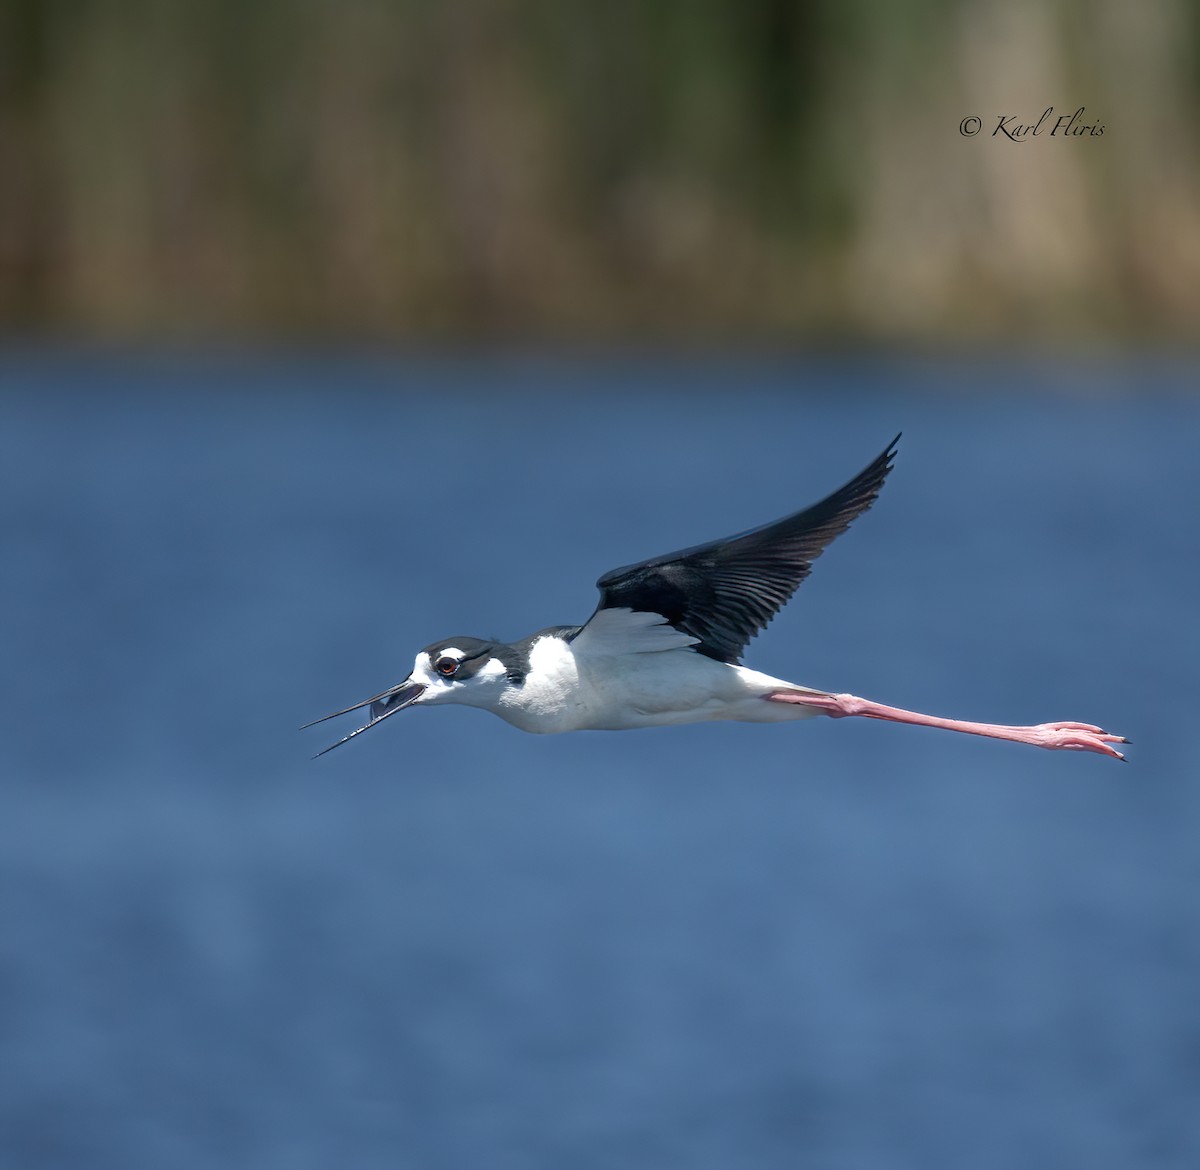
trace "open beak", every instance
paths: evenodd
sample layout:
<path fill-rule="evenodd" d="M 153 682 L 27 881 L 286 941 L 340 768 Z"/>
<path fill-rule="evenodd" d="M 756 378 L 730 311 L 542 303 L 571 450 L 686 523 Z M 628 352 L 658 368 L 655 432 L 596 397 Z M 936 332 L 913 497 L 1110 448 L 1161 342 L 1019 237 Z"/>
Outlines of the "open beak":
<path fill-rule="evenodd" d="M 303 726 L 300 730 L 365 707 L 370 707 L 370 718 L 368 722 L 317 754 L 314 759 L 343 744 L 405 707 L 414 703 L 427 688 L 424 684 L 407 680 L 373 697 L 313 721 Z"/>

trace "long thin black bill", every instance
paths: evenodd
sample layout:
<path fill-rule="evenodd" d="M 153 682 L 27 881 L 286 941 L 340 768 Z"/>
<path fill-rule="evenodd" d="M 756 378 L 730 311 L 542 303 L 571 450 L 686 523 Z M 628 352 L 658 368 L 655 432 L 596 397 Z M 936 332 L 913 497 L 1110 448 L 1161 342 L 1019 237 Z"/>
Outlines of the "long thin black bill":
<path fill-rule="evenodd" d="M 405 682 L 394 686 L 372 697 L 322 717 L 303 725 L 298 729 L 303 730 L 329 720 L 373 704 L 386 699 L 401 692 L 406 688 L 419 685 Z"/>
<path fill-rule="evenodd" d="M 395 704 L 381 714 L 374 716 L 365 724 L 312 757 L 316 759 L 360 734 L 414 702 L 426 688 L 420 683 L 406 683 L 389 689 L 372 698 L 304 725 L 304 729 L 338 716 L 393 698 L 397 699 Z"/>

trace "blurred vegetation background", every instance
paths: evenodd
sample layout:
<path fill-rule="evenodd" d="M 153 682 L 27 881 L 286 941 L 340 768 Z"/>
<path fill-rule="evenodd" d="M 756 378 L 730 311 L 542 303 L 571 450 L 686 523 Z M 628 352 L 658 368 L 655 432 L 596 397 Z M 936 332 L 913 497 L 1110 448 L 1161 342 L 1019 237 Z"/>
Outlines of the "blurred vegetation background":
<path fill-rule="evenodd" d="M 1194 341 L 1200 331 L 1200 14 L 1193 0 L 641 0 L 0 0 L 0 330 L 99 337 L 606 340 L 877 340 L 885 342 Z M 1000 115 L 1032 122 L 1048 106 L 1104 127 L 1103 135 L 1013 142 L 991 134 Z M 982 119 L 977 137 L 959 134 L 961 119 Z"/>

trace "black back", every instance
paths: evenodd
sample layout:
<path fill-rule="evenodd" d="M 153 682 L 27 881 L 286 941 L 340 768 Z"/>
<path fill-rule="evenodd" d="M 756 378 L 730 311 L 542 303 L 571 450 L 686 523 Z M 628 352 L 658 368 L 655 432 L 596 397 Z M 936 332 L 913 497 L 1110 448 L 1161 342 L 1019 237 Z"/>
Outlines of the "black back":
<path fill-rule="evenodd" d="M 891 467 L 899 434 L 882 454 L 856 477 L 816 505 L 769 524 L 726 538 L 615 569 L 601 576 L 596 583 L 602 594 L 599 609 L 626 607 L 635 611 L 661 614 L 674 627 L 699 640 L 695 651 L 725 662 L 738 663 L 747 642 L 773 618 L 809 574 L 812 564 L 822 551 L 874 502 Z"/>

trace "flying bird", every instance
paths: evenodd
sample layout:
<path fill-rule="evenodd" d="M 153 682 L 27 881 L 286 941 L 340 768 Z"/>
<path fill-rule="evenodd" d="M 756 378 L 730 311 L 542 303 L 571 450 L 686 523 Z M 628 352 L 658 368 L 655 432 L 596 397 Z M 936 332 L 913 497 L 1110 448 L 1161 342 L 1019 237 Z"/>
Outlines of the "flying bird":
<path fill-rule="evenodd" d="M 491 711 L 522 730 L 535 733 L 629 729 L 719 720 L 772 723 L 824 715 L 836 718 L 854 716 L 946 729 L 1053 749 L 1088 751 L 1124 760 L 1112 745 L 1129 741 L 1088 723 L 1062 722 L 1012 726 L 949 719 L 888 706 L 864 698 L 810 688 L 754 671 L 740 663 L 748 640 L 764 628 L 795 592 L 825 548 L 874 503 L 891 467 L 900 435 L 860 474 L 814 506 L 746 532 L 612 570 L 599 577 L 600 602 L 583 626 L 550 626 L 512 644 L 462 635 L 441 639 L 420 650 L 408 678 L 373 697 L 304 726 L 369 707 L 369 721 L 317 755 L 322 755 L 406 708 L 459 703 Z"/>

